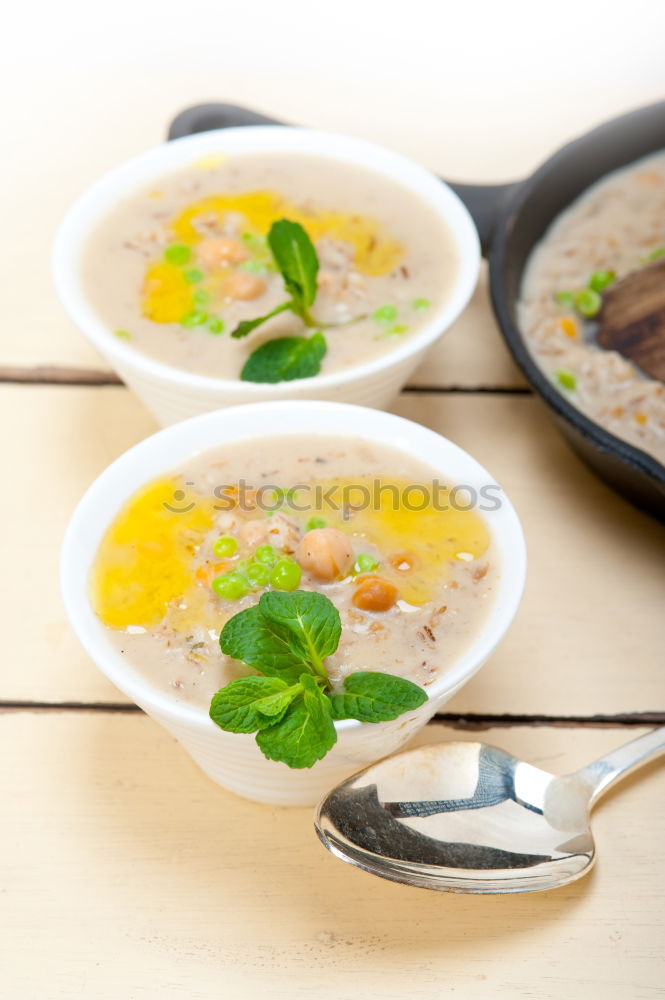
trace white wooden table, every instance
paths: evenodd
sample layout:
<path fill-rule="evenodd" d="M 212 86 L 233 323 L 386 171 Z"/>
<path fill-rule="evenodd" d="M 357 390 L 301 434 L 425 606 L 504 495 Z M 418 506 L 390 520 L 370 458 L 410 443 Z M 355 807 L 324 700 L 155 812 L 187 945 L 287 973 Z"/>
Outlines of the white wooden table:
<path fill-rule="evenodd" d="M 466 897 L 406 889 L 352 870 L 325 853 L 314 836 L 309 810 L 260 807 L 220 790 L 202 775 L 168 735 L 126 701 L 93 667 L 69 631 L 57 591 L 57 556 L 65 523 L 83 489 L 114 457 L 155 429 L 153 421 L 67 321 L 49 284 L 48 257 L 53 230 L 67 203 L 102 170 L 160 140 L 173 111 L 202 99 L 236 100 L 289 120 L 350 131 L 390 145 L 459 180 L 502 180 L 523 175 L 566 138 L 615 113 L 658 97 L 663 16 L 646 3 L 620 24 L 567 0 L 541 26 L 527 4 L 469 5 L 455 16 L 415 0 L 408 24 L 376 4 L 341 2 L 325 15 L 299 0 L 283 5 L 188 5 L 203 21 L 188 37 L 172 8 L 120 0 L 102 17 L 89 5 L 67 0 L 40 12 L 37 32 L 29 6 L 15 12 L 4 93 L 14 95 L 3 125 L 17 140 L 2 162 L 5 231 L 11 236 L 3 263 L 0 425 L 3 429 L 2 554 L 6 574 L 1 605 L 4 645 L 0 681 L 0 858 L 0 996 L 11 998 L 307 998 L 588 998 L 648 1000 L 665 995 L 663 895 L 665 891 L 664 772 L 652 764 L 603 800 L 594 817 L 600 860 L 589 878 L 554 892 L 514 897 Z M 396 404 L 396 411 L 448 435 L 486 464 L 514 501 L 525 527 L 531 564 L 525 598 L 513 628 L 486 668 L 449 703 L 420 739 L 483 739 L 557 772 L 572 769 L 665 719 L 663 530 L 609 491 L 568 451 L 507 355 L 493 320 L 483 279 L 472 304 Z M 557 66 L 576 71 L 551 82 Z M 29 59 L 17 43 L 31 38 Z"/>

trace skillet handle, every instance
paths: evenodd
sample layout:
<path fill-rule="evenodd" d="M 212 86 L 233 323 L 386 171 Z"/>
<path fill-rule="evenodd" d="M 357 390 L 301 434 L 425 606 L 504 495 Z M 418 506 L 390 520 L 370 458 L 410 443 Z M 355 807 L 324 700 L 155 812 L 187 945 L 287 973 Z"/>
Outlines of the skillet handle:
<path fill-rule="evenodd" d="M 168 140 L 178 139 L 196 133 L 231 127 L 258 125 L 280 125 L 287 124 L 256 112 L 235 105 L 220 103 L 207 103 L 190 107 L 180 112 L 172 121 L 168 130 Z"/>
<path fill-rule="evenodd" d="M 172 140 L 200 132 L 231 127 L 258 125 L 279 125 L 286 124 L 262 114 L 235 105 L 220 103 L 205 103 L 185 109 L 174 118 L 168 130 L 168 139 Z M 470 213 L 478 230 L 483 254 L 486 256 L 491 244 L 496 224 L 504 205 L 517 187 L 516 183 L 493 185 L 475 185 L 446 182 L 461 199 Z"/>
<path fill-rule="evenodd" d="M 472 217 L 478 231 L 483 256 L 487 257 L 492 244 L 497 223 L 505 206 L 519 186 L 521 182 L 487 185 L 465 184 L 447 181 L 448 186 L 459 196 Z"/>

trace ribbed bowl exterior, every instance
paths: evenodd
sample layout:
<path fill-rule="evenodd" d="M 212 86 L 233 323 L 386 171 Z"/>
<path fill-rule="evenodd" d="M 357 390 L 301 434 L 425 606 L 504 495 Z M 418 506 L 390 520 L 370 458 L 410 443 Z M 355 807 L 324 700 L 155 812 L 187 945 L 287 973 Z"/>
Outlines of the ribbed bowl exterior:
<path fill-rule="evenodd" d="M 281 763 L 269 761 L 263 756 L 252 735 L 226 733 L 204 718 L 198 723 L 190 724 L 155 710 L 153 706 L 144 703 L 141 707 L 157 722 L 171 733 L 205 773 L 217 784 L 245 798 L 267 804 L 283 806 L 313 806 L 338 783 L 371 763 L 400 749 L 422 728 L 439 706 L 452 696 L 452 690 L 442 698 L 427 703 L 418 710 L 388 723 L 356 725 L 352 728 L 338 729 L 338 741 L 331 751 L 310 769 L 292 769 Z"/>
<path fill-rule="evenodd" d="M 254 386 L 250 383 L 232 383 L 232 392 L 221 382 L 219 388 L 209 390 L 187 387 L 177 378 L 170 380 L 150 376 L 141 369 L 119 361 L 114 357 L 107 358 L 123 380 L 139 398 L 161 426 L 168 426 L 190 417 L 238 404 L 265 401 L 264 385 Z M 316 380 L 308 379 L 305 387 L 299 386 L 297 382 L 285 382 L 271 394 L 271 400 L 290 399 L 328 400 L 356 404 L 379 409 L 388 408 L 425 354 L 425 349 L 364 378 L 351 378 L 335 387 L 322 390 L 317 387 Z"/>

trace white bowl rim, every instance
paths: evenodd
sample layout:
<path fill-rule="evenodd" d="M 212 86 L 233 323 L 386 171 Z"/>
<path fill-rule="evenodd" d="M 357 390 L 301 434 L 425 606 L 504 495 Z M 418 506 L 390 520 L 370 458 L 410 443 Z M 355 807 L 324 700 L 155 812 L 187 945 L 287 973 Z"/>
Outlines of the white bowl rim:
<path fill-rule="evenodd" d="M 260 437 L 256 431 L 248 433 L 233 430 L 270 419 L 270 437 L 306 435 L 350 437 L 398 448 L 423 461 L 434 472 L 471 487 L 495 482 L 486 470 L 462 448 L 435 432 L 397 415 L 350 404 L 325 401 L 288 400 L 273 402 L 256 402 L 204 413 L 154 433 L 122 454 L 96 478 L 79 502 L 68 524 L 61 551 L 60 568 L 61 591 L 67 616 L 82 646 L 108 679 L 141 706 L 149 706 L 161 715 L 182 723 L 217 730 L 205 709 L 186 703 L 178 703 L 144 679 L 111 644 L 107 631 L 92 609 L 88 592 L 90 569 L 99 541 L 125 501 L 139 488 L 160 472 L 141 475 L 149 459 L 162 474 L 176 469 L 181 455 L 183 462 L 215 447 Z M 502 490 L 500 509 L 484 514 L 498 552 L 499 572 L 497 588 L 482 627 L 453 665 L 427 688 L 430 701 L 444 700 L 479 670 L 508 628 L 520 604 L 526 576 L 526 545 L 516 511 Z M 366 725 L 353 719 L 335 723 L 338 732 Z M 304 421 L 300 429 L 280 431 L 291 420 L 295 425 Z M 369 424 L 369 433 L 358 434 L 358 428 Z M 155 461 L 156 452 L 169 456 Z M 116 496 L 110 504 L 108 494 Z"/>
<path fill-rule="evenodd" d="M 481 259 L 479 236 L 466 206 L 447 184 L 423 167 L 404 156 L 369 141 L 333 132 L 277 125 L 255 125 L 213 130 L 166 142 L 120 164 L 90 185 L 69 208 L 56 234 L 52 256 L 52 269 L 57 293 L 71 319 L 103 354 L 150 377 L 202 392 L 223 391 L 229 395 L 246 396 L 248 384 L 237 378 L 229 379 L 188 372 L 142 353 L 117 338 L 97 313 L 83 290 L 82 265 L 87 240 L 103 217 L 124 197 L 139 191 L 142 186 L 203 157 L 218 153 L 298 152 L 365 167 L 403 186 L 431 208 L 450 234 L 457 252 L 457 274 L 452 288 L 439 306 L 434 308 L 423 327 L 384 354 L 365 363 L 336 372 L 298 380 L 299 392 L 305 393 L 309 384 L 324 392 L 392 368 L 437 340 L 464 310 L 477 284 Z M 290 383 L 251 383 L 252 391 L 267 399 L 281 397 Z"/>

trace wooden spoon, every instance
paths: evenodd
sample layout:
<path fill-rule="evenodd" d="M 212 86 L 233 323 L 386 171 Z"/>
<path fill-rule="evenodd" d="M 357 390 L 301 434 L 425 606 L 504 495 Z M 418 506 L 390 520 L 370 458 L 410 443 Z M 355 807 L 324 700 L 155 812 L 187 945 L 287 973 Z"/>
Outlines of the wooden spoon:
<path fill-rule="evenodd" d="M 652 263 L 633 272 L 604 291 L 596 340 L 601 347 L 616 351 L 640 367 L 644 373 L 652 378 L 665 382 L 665 256 Z"/>

